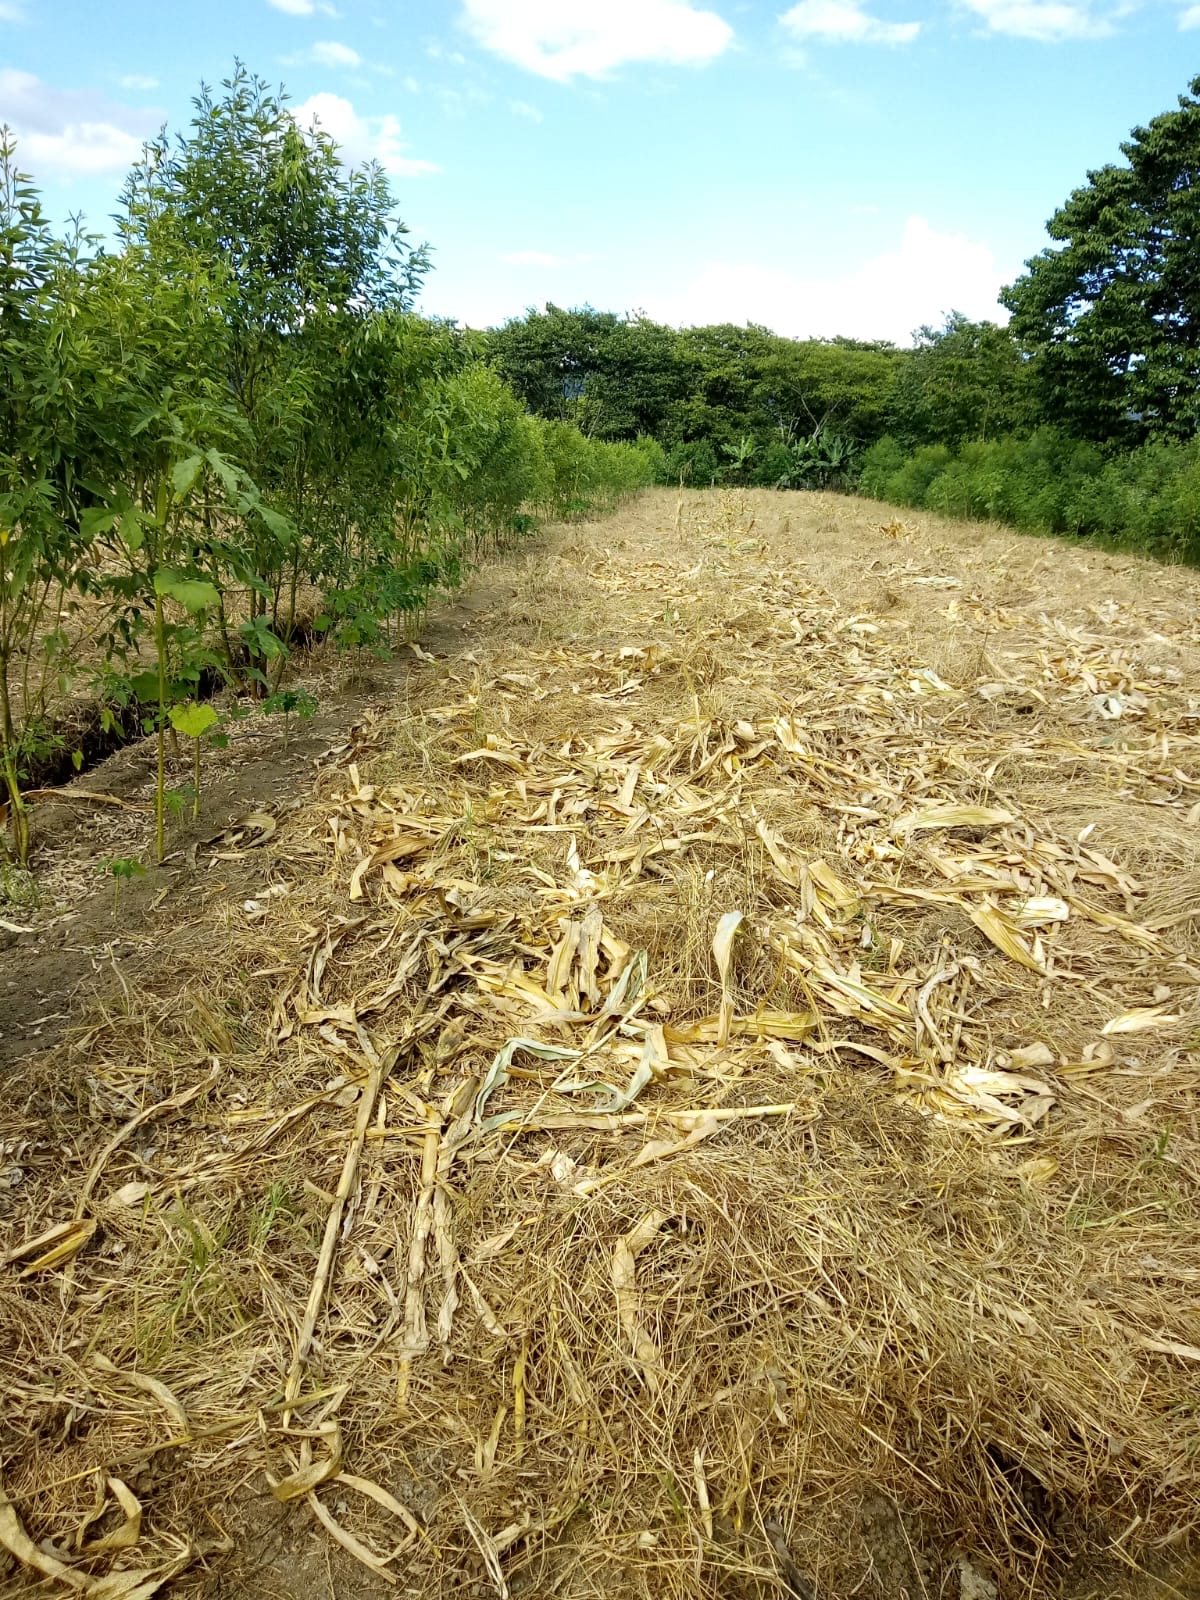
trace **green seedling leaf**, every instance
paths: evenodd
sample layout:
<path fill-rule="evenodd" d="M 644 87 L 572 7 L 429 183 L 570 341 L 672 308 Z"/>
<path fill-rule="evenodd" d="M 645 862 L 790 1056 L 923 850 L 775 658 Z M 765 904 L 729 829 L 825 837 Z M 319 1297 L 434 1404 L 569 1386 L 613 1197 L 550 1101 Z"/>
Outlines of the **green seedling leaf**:
<path fill-rule="evenodd" d="M 198 613 L 219 603 L 220 595 L 215 586 L 207 581 L 190 578 L 170 568 L 161 568 L 155 573 L 154 583 L 156 594 L 175 600 L 191 613 Z"/>
<path fill-rule="evenodd" d="M 145 876 L 147 869 L 137 858 L 110 858 L 102 861 L 96 865 L 95 870 L 98 875 L 107 875 L 118 881 L 129 881 L 136 877 Z"/>
<path fill-rule="evenodd" d="M 169 714 L 171 724 L 176 731 L 190 738 L 199 739 L 219 720 L 219 715 L 211 705 L 190 702 L 171 707 Z"/>
<path fill-rule="evenodd" d="M 193 802 L 195 798 L 194 789 L 190 786 L 165 788 L 163 792 L 163 798 L 164 804 L 174 817 L 179 817 Z"/>

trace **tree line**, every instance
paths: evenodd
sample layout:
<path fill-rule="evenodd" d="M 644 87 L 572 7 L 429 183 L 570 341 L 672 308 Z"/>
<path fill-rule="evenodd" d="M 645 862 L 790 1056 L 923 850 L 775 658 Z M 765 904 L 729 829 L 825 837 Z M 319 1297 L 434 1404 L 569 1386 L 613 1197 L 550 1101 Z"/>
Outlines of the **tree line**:
<path fill-rule="evenodd" d="M 13 855 L 23 863 L 31 844 L 23 789 L 42 756 L 65 736 L 55 714 L 70 693 L 87 690 L 108 726 L 158 735 L 157 844 L 163 854 L 167 742 L 195 740 L 194 804 L 198 804 L 200 742 L 223 738 L 205 686 L 230 684 L 233 710 L 250 698 L 290 708 L 283 670 L 303 629 L 358 647 L 384 649 L 485 546 L 527 529 L 536 514 L 570 515 L 610 503 L 655 477 L 657 447 L 585 437 L 569 420 L 537 417 L 485 361 L 477 337 L 414 313 L 429 254 L 411 242 L 379 166 L 349 167 L 320 127 L 299 127 L 284 98 L 240 66 L 216 93 L 201 89 L 188 130 L 154 140 L 129 175 L 108 244 L 73 223 L 65 232 L 52 228 L 7 129 L 0 136 L 0 773 Z"/>
<path fill-rule="evenodd" d="M 942 327 L 918 329 L 910 349 L 849 339 L 792 340 L 755 326 L 670 329 L 641 316 L 547 306 L 488 334 L 486 358 L 535 412 L 575 422 L 588 436 L 611 441 L 650 435 L 662 446 L 664 479 L 702 484 L 720 481 L 784 487 L 855 487 L 890 500 L 970 517 L 996 517 L 1033 530 L 1098 535 L 1191 560 L 1200 559 L 1200 90 L 1198 77 L 1174 109 L 1133 130 L 1117 161 L 1091 172 L 1046 225 L 1051 241 L 1001 297 L 1012 318 L 1006 326 L 950 314 Z"/>
<path fill-rule="evenodd" d="M 862 450 L 887 433 L 913 446 L 934 440 L 949 443 L 1019 427 L 1032 415 L 1033 401 L 1021 357 L 1006 329 L 952 315 L 941 329 L 919 329 L 913 349 L 855 339 L 794 340 L 759 326 L 718 325 L 674 330 L 644 317 L 548 305 L 486 335 L 487 360 L 536 413 L 572 422 L 591 438 L 617 440 L 651 436 L 664 448 L 664 480 L 704 485 L 718 480 L 797 488 L 851 483 Z"/>

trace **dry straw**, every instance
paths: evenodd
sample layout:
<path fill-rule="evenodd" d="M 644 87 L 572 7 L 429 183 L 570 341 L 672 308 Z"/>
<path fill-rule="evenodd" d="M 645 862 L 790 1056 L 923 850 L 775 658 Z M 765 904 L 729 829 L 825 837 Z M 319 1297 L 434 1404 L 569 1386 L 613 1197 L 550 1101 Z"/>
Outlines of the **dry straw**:
<path fill-rule="evenodd" d="M 376 708 L 320 766 L 315 799 L 254 849 L 262 884 L 247 907 L 214 884 L 155 972 L 7 1087 L 3 1152 L 23 1176 L 0 1279 L 4 1470 L 0 1538 L 14 1559 L 10 1594 L 35 1582 L 109 1598 L 171 1593 L 633 1596 L 947 1594 L 966 1581 L 1015 1596 L 1050 1596 L 1082 1562 L 1154 1567 L 1185 1593 L 1184 1555 L 1200 1502 L 1200 1250 L 1196 1245 L 1197 579 L 1107 557 L 933 524 L 919 531 L 831 497 L 659 496 L 492 574 L 469 638 L 431 634 L 405 706 Z M 333 1579 L 311 1564 L 311 1529 L 328 1540 Z"/>

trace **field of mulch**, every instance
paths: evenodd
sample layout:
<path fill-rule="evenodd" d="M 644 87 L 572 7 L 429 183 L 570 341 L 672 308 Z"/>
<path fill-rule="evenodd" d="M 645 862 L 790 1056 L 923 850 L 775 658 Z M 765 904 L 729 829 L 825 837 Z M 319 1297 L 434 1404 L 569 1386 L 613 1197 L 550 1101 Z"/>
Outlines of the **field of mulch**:
<path fill-rule="evenodd" d="M 557 530 L 488 568 L 467 628 L 432 625 L 414 664 L 364 707 L 257 827 L 198 840 L 187 894 L 156 896 L 153 949 L 74 1005 L 56 1045 L 8 1068 L 0 1099 L 0 1596 L 487 1596 L 1011 1600 L 1200 1594 L 1200 1005 L 1200 573 L 831 496 L 655 491 L 602 523 Z"/>

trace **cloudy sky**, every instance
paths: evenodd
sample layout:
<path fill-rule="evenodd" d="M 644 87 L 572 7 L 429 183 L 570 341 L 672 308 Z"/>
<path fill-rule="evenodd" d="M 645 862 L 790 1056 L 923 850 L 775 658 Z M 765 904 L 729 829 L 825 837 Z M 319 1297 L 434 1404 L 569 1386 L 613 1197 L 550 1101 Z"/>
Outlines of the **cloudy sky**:
<path fill-rule="evenodd" d="M 549 301 L 645 312 L 672 323 L 753 320 L 792 335 L 884 337 L 906 343 L 911 330 L 956 308 L 976 317 L 996 315 L 995 294 L 1044 243 L 1044 220 L 1089 169 L 1113 158 L 1129 128 L 1172 106 L 1200 67 L 1200 4 L 1182 0 L 632 0 L 171 0 L 0 0 L 0 112 L 56 218 L 77 210 L 103 224 L 141 140 L 164 123 L 181 126 L 198 81 L 219 82 L 238 56 L 262 76 L 286 85 L 301 116 L 317 116 L 353 158 L 376 157 L 391 171 L 404 219 L 436 250 L 426 309 L 481 326 Z"/>

